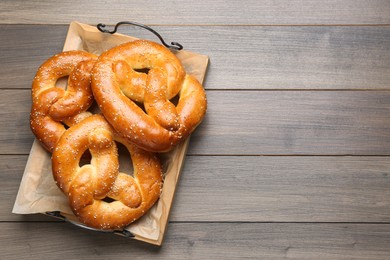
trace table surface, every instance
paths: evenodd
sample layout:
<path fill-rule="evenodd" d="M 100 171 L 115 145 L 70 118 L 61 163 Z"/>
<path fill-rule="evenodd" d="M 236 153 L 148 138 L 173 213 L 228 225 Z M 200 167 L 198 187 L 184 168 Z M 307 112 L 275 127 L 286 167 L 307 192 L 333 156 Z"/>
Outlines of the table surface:
<path fill-rule="evenodd" d="M 0 28 L 2 32 L 0 47 L 0 114 L 0 196 L 0 259 L 209 259 L 252 258 L 390 259 L 390 0 L 340 0 L 188 1 L 83 1 L 36 1 L 6 0 L 0 2 Z M 62 50 L 69 23 L 74 20 L 93 25 L 103 22 L 111 25 L 126 19 L 152 26 L 169 41 L 179 41 L 187 50 L 208 55 L 210 62 L 204 86 L 207 93 L 209 106 L 206 118 L 193 135 L 178 184 L 163 245 L 159 247 L 109 234 L 96 233 L 41 215 L 16 215 L 11 212 L 34 137 L 29 128 L 30 94 L 31 81 L 39 65 L 50 56 Z M 122 27 L 119 32 L 148 38 L 148 32 L 129 27 Z"/>

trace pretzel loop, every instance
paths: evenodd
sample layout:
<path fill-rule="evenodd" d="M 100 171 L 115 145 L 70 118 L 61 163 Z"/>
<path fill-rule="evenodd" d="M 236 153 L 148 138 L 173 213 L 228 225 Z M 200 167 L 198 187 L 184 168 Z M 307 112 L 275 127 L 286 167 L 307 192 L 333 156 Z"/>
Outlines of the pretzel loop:
<path fill-rule="evenodd" d="M 69 126 L 90 115 L 86 111 L 91 105 L 93 101 L 93 95 L 90 87 L 91 77 L 91 72 L 97 58 L 95 55 L 81 51 L 70 51 L 68 52 L 63 52 L 52 57 L 43 63 L 38 70 L 32 84 L 32 106 L 30 116 L 30 125 L 33 132 L 47 150 L 52 151 L 59 138 L 65 131 L 65 125 Z M 61 78 L 69 76 L 66 90 L 56 86 L 57 81 Z"/>

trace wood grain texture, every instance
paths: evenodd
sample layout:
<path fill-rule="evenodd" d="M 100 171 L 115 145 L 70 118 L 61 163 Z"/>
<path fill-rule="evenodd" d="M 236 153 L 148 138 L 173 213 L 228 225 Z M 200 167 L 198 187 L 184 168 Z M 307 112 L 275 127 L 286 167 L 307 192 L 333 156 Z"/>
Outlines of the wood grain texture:
<path fill-rule="evenodd" d="M 188 154 L 193 155 L 326 155 L 390 155 L 390 92 L 386 91 L 207 91 L 209 108 L 203 122 L 192 135 Z M 0 122 L 2 127 L 0 131 L 0 154 L 29 154 L 33 138 L 28 122 L 31 104 L 30 90 L 12 90 L 3 90 L 0 99 Z"/>
<path fill-rule="evenodd" d="M 390 252 L 390 224 L 318 224 L 252 223 L 170 223 L 164 245 L 159 248 L 118 236 L 109 234 L 95 233 L 91 231 L 83 230 L 66 223 L 19 223 L 0 223 L 2 247 L 0 255 L 3 259 L 64 259 L 128 259 L 252 259 L 280 259 L 284 258 L 299 259 L 388 259 Z"/>
<path fill-rule="evenodd" d="M 3 200 L 0 200 L 0 221 L 58 221 L 58 220 L 48 216 L 40 214 L 22 215 L 13 214 L 12 211 L 13 207 L 17 194 L 27 160 L 28 156 L 24 155 L 0 155 L 0 196 Z"/>
<path fill-rule="evenodd" d="M 324 157 L 312 156 L 298 157 L 292 156 L 282 157 L 276 156 L 246 157 L 230 156 L 226 157 L 214 156 L 188 156 L 182 172 L 174 205 L 171 220 L 178 221 L 252 221 L 273 222 L 277 221 L 288 222 L 390 222 L 390 166 L 389 157 Z"/>
<path fill-rule="evenodd" d="M 213 222 L 223 221 L 236 222 L 359 222 L 390 222 L 390 164 L 389 157 L 345 157 L 289 156 L 285 157 L 273 156 L 187 156 L 178 185 L 172 210 L 170 220 L 174 221 Z M 26 216 L 11 214 L 16 195 L 28 156 L 0 155 L 0 196 L 4 199 L 0 200 L 0 221 L 43 221 L 54 220 L 44 216 L 34 215 Z"/>
<path fill-rule="evenodd" d="M 101 0 L 97 1 L 42 1 L 2 0 L 0 4 L 0 23 L 12 23 L 67 24 L 71 21 L 76 20 L 96 24 L 101 22 L 111 24 L 121 21 L 132 20 L 146 24 L 167 24 L 171 25 L 184 24 L 230 24 L 234 25 L 241 24 L 265 24 L 270 25 L 279 24 L 390 24 L 390 3 L 385 0 L 329 0 L 325 1 L 307 0 L 292 0 L 287 2 L 282 0 L 262 0 L 229 1 L 215 0 L 212 4 L 201 1 L 152 1 L 142 2 L 121 0 L 109 2 Z"/>
<path fill-rule="evenodd" d="M 390 151 L 390 140 L 389 136 L 390 124 L 390 92 L 383 91 L 208 91 L 209 110 L 204 121 L 192 136 L 189 154 L 244 155 L 370 155 L 388 155 Z"/>
<path fill-rule="evenodd" d="M 210 56 L 210 63 L 204 87 L 208 89 L 385 89 L 390 90 L 390 26 L 373 27 L 369 26 L 345 27 L 313 26 L 289 27 L 283 26 L 275 27 L 253 26 L 155 26 L 154 28 L 162 34 L 167 40 L 178 41 L 188 50 Z M 48 58 L 61 50 L 68 26 L 12 25 L 1 25 L 0 30 L 4 33 L 4 38 L 0 44 L 0 57 L 2 58 L 0 79 L 2 83 L 0 88 L 29 88 L 38 66 Z M 156 37 L 147 31 L 130 27 L 122 27 L 119 32 L 126 34 L 157 41 Z"/>
<path fill-rule="evenodd" d="M 1 73 L 0 74 L 1 88 L 31 88 L 32 81 L 39 66 L 47 59 L 51 56 L 61 51 L 66 37 L 67 27 L 61 26 L 16 26 L 8 25 L 6 26 L 0 26 L 3 34 L 2 40 L 0 42 L 0 56 L 2 61 L 0 64 Z"/>
<path fill-rule="evenodd" d="M 390 259 L 390 31 L 390 0 L 314 0 L 178 1 L 50 1 L 2 0 L 0 4 L 0 29 L 2 33 L 0 44 L 0 181 L 0 259 L 267 259 Z M 161 248 L 109 234 L 96 233 L 41 215 L 13 215 L 11 211 L 33 139 L 28 123 L 30 107 L 30 88 L 32 79 L 39 65 L 49 57 L 62 49 L 69 23 L 74 20 L 93 25 L 101 22 L 112 25 L 122 20 L 130 20 L 149 25 L 161 33 L 167 42 L 178 41 L 188 50 L 208 55 L 210 63 L 205 84 L 210 105 L 206 118 L 191 138 L 190 147 L 179 182 L 164 243 Z M 120 32 L 148 39 L 157 40 L 148 31 L 121 26 Z"/>
<path fill-rule="evenodd" d="M 27 156 L 9 155 L 11 156 L 4 155 L 0 155 L 0 197 L 3 198 L 0 202 L 0 209 L 2 209 L 0 215 L 0 221 L 15 220 L 19 220 L 22 218 L 20 216 L 12 214 L 12 209 L 15 201 L 19 186 L 27 160 Z"/>
<path fill-rule="evenodd" d="M 0 103 L 0 154 L 29 154 L 33 142 L 34 136 L 31 131 L 29 121 L 29 117 L 31 106 L 31 90 L 24 89 L 26 90 L 1 90 Z"/>

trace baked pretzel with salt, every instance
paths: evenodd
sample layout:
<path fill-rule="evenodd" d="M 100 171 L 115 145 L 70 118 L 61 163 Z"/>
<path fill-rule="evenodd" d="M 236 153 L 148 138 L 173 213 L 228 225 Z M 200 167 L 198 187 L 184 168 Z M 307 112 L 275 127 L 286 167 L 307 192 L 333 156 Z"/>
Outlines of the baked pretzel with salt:
<path fill-rule="evenodd" d="M 92 115 L 79 123 L 69 128 L 61 137 L 52 154 L 52 161 L 53 175 L 57 185 L 68 197 L 71 209 L 82 223 L 90 227 L 103 230 L 110 230 L 121 229 L 138 219 L 148 211 L 160 196 L 162 183 L 162 168 L 159 160 L 154 153 L 144 151 L 120 137 L 101 115 Z M 115 141 L 122 143 L 129 151 L 133 165 L 133 176 L 119 171 L 118 153 Z M 80 167 L 80 160 L 83 154 L 88 149 L 92 157 L 91 162 Z M 106 201 L 107 197 L 111 201 Z"/>
<path fill-rule="evenodd" d="M 115 47 L 101 54 L 93 70 L 92 81 L 92 90 L 96 101 L 108 122 L 125 138 L 146 150 L 157 152 L 169 151 L 192 133 L 202 120 L 205 114 L 207 106 L 206 95 L 202 85 L 191 75 L 186 74 L 182 64 L 176 56 L 164 46 L 147 40 L 136 40 Z M 177 96 L 179 97 L 176 105 L 173 99 Z"/>
<path fill-rule="evenodd" d="M 67 51 L 55 55 L 43 63 L 38 70 L 34 78 L 32 85 L 32 104 L 30 116 L 30 127 L 37 138 L 47 150 L 51 152 L 54 148 L 60 137 L 65 131 L 67 127 L 76 123 L 90 115 L 86 110 L 90 107 L 93 102 L 93 95 L 91 89 L 91 75 L 92 69 L 97 59 L 96 55 L 83 51 Z M 57 86 L 56 84 L 59 79 L 68 76 L 68 83 L 66 89 Z"/>

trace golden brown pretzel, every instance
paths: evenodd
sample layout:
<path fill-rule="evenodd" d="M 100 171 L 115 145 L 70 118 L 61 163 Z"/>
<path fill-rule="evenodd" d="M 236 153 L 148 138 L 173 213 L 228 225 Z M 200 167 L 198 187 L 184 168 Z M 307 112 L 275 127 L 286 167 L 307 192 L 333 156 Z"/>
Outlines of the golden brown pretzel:
<path fill-rule="evenodd" d="M 36 74 L 32 84 L 32 106 L 30 116 L 30 125 L 34 134 L 47 150 L 52 151 L 59 138 L 65 130 L 63 123 L 69 126 L 89 115 L 86 111 L 91 105 L 93 101 L 93 95 L 90 87 L 91 77 L 91 71 L 98 56 L 82 51 L 69 51 L 57 54 L 50 58 L 41 65 Z M 67 90 L 56 86 L 57 80 L 68 75 Z"/>
<path fill-rule="evenodd" d="M 137 40 L 114 47 L 101 55 L 95 65 L 92 78 L 92 89 L 96 100 L 102 112 L 111 125 L 125 138 L 142 148 L 150 151 L 161 152 L 167 151 L 189 136 L 202 120 L 205 114 L 207 105 L 205 92 L 202 86 L 193 76 L 186 74 L 178 58 L 166 48 L 156 43 L 144 40 Z M 179 102 L 175 106 L 170 100 L 179 94 Z M 137 105 L 137 103 L 143 103 L 144 109 Z M 138 70 L 148 70 L 147 74 Z"/>
<path fill-rule="evenodd" d="M 153 153 L 142 150 L 134 145 L 127 142 L 117 134 L 101 115 L 93 115 L 68 129 L 61 137 L 53 152 L 52 159 L 53 176 L 59 188 L 68 196 L 72 210 L 82 223 L 94 228 L 106 230 L 120 229 L 141 217 L 156 202 L 160 195 L 162 182 L 162 172 L 161 165 L 158 159 Z M 119 173 L 119 168 L 117 148 L 114 141 L 118 141 L 125 145 L 130 153 L 134 171 L 133 177 L 124 173 Z M 80 158 L 86 150 L 90 151 L 92 158 L 90 164 L 79 166 Z M 108 202 L 103 200 L 107 197 L 116 201 Z"/>

